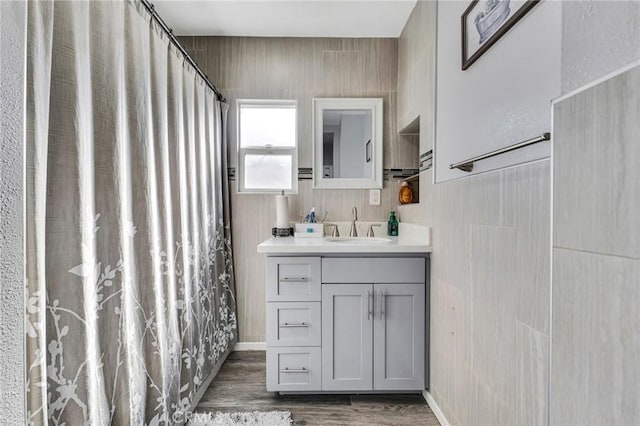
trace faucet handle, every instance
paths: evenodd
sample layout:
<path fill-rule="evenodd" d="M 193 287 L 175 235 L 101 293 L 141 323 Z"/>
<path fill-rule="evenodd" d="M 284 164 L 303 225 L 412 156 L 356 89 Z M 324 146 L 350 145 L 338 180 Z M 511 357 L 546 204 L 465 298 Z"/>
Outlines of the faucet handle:
<path fill-rule="evenodd" d="M 326 227 L 333 227 L 332 236 L 332 237 L 336 237 L 336 238 L 340 236 L 337 224 L 325 224 Z"/>
<path fill-rule="evenodd" d="M 367 237 L 375 237 L 375 233 L 374 232 L 373 227 L 380 227 L 383 225 L 379 224 L 371 224 L 367 232 Z"/>

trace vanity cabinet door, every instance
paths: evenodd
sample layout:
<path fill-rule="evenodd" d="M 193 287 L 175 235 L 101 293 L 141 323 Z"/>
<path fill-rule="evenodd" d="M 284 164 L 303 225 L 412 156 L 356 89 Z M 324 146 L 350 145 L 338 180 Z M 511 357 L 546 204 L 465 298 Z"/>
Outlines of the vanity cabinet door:
<path fill-rule="evenodd" d="M 323 284 L 322 289 L 322 391 L 348 391 L 371 390 L 373 385 L 373 356 L 372 352 L 373 342 L 373 284 Z"/>
<path fill-rule="evenodd" d="M 424 371 L 425 301 L 424 284 L 374 284 L 375 302 L 374 339 L 374 390 L 424 390 Z"/>

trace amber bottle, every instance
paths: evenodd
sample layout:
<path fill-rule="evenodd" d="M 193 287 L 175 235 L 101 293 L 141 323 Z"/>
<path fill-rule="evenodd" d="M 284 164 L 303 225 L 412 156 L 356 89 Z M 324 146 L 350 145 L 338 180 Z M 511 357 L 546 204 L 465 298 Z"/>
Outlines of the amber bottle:
<path fill-rule="evenodd" d="M 408 204 L 413 202 L 413 193 L 408 183 L 407 182 L 403 182 L 400 189 L 399 194 L 399 202 L 402 204 Z"/>

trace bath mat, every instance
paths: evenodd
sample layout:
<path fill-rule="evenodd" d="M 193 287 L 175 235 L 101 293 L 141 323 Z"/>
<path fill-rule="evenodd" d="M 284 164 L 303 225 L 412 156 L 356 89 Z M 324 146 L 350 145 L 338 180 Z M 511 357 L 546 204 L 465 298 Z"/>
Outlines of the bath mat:
<path fill-rule="evenodd" d="M 195 413 L 189 422 L 189 426 L 229 426 L 244 425 L 267 426 L 290 426 L 292 423 L 291 412 L 287 411 L 274 411 L 266 412 L 252 411 L 254 412 L 216 413 Z"/>

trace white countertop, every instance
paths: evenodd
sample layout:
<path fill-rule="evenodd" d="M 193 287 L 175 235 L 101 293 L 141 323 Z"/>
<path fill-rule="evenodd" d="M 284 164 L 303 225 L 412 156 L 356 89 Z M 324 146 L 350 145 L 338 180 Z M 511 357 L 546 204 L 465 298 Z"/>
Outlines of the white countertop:
<path fill-rule="evenodd" d="M 349 241 L 349 237 L 337 240 L 331 237 L 317 238 L 273 237 L 264 241 L 257 246 L 258 253 L 273 254 L 307 254 L 314 253 L 318 254 L 363 253 L 431 253 L 431 248 L 429 237 L 429 228 L 424 226 L 400 223 L 399 237 L 382 237 L 391 241 L 385 242 L 378 242 L 383 238 L 374 238 L 369 241 L 366 237 L 358 238 L 354 241 Z"/>

